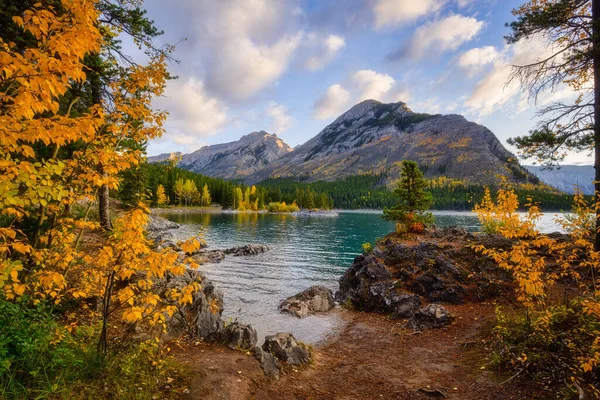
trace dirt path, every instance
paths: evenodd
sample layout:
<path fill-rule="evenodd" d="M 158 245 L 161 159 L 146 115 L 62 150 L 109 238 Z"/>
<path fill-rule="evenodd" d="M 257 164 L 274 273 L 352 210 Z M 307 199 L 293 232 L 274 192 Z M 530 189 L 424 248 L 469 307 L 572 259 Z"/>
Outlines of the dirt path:
<path fill-rule="evenodd" d="M 540 399 L 548 397 L 548 393 L 535 393 L 536 387 L 526 382 L 512 381 L 506 384 L 498 384 L 510 377 L 488 371 L 485 351 L 480 344 L 479 329 L 494 316 L 494 306 L 490 304 L 447 306 L 457 317 L 457 321 L 448 328 L 417 333 L 402 329 L 401 324 L 376 314 L 339 310 L 347 324 L 338 333 L 321 346 L 316 347 L 314 364 L 298 370 L 291 369 L 279 381 L 270 381 L 265 378 L 257 362 L 243 353 L 209 345 L 201 345 L 196 348 L 179 350 L 176 358 L 187 365 L 191 379 L 189 398 L 194 399 L 406 399 L 428 399 L 443 398 L 467 400 L 482 399 Z"/>

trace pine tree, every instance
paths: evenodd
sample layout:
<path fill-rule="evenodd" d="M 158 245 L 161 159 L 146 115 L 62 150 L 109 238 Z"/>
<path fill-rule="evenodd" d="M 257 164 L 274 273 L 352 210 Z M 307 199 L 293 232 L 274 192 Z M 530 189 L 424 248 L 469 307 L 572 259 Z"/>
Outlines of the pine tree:
<path fill-rule="evenodd" d="M 528 135 L 511 139 L 509 143 L 515 145 L 526 158 L 535 157 L 542 165 L 551 166 L 564 159 L 568 151 L 588 151 L 594 148 L 595 156 L 595 191 L 600 193 L 600 125 L 597 121 L 600 117 L 600 38 L 597 34 L 600 30 L 600 0 L 553 0 L 549 1 L 529 0 L 512 12 L 518 19 L 509 25 L 512 30 L 511 34 L 506 38 L 509 43 L 540 38 L 548 41 L 550 54 L 543 57 L 529 64 L 515 66 L 510 80 L 520 81 L 522 87 L 529 92 L 530 98 L 535 100 L 543 93 L 562 89 L 567 86 L 577 94 L 575 100 L 568 103 L 554 102 L 541 108 L 537 114 L 544 117 Z M 600 208 L 596 209 L 596 230 L 600 229 Z M 600 234 L 595 239 L 596 250 L 600 250 Z"/>
<path fill-rule="evenodd" d="M 404 160 L 402 164 L 402 169 L 400 179 L 394 193 L 400 201 L 396 206 L 390 209 L 384 208 L 383 215 L 384 219 L 397 222 L 397 228 L 398 232 L 406 231 L 419 233 L 428 224 L 433 223 L 433 215 L 427 211 L 432 203 L 432 194 L 424 190 L 429 186 L 416 162 L 408 160 Z"/>

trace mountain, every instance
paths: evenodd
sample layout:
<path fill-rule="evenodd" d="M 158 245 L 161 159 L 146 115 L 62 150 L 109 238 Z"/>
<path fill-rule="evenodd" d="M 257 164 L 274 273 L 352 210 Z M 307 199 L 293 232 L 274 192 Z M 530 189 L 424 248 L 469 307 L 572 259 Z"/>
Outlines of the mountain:
<path fill-rule="evenodd" d="M 292 151 L 292 148 L 274 134 L 269 134 L 263 130 L 245 135 L 237 141 L 203 147 L 192 153 L 183 155 L 178 165 L 180 167 L 195 172 L 210 176 L 228 179 L 241 179 L 267 166 L 275 160 Z M 148 157 L 149 162 L 157 162 L 152 157 Z"/>
<path fill-rule="evenodd" d="M 582 190 L 584 194 L 592 195 L 594 192 L 594 187 L 593 182 L 595 178 L 595 171 L 593 165 L 564 165 L 550 169 L 545 169 L 540 166 L 523 166 L 528 170 L 539 178 L 543 182 L 562 191 L 570 194 L 574 194 L 574 186 L 578 186 Z"/>
<path fill-rule="evenodd" d="M 269 178 L 292 177 L 305 179 L 309 181 L 323 180 L 330 181 L 352 175 L 368 173 L 386 173 L 390 182 L 399 176 L 401 160 L 410 159 L 418 162 L 427 177 L 444 176 L 473 183 L 488 184 L 497 182 L 500 175 L 515 181 L 538 181 L 535 177 L 519 165 L 514 155 L 507 151 L 491 131 L 458 115 L 436 115 L 413 113 L 404 102 L 385 104 L 372 100 L 366 100 L 353 107 L 320 132 L 317 136 L 263 168 L 246 177 L 247 183 L 255 183 Z"/>
<path fill-rule="evenodd" d="M 171 159 L 177 158 L 182 156 L 182 152 L 174 152 L 172 153 L 163 153 L 156 156 L 151 156 L 147 157 L 147 161 L 150 163 L 156 163 L 165 161 Z"/>

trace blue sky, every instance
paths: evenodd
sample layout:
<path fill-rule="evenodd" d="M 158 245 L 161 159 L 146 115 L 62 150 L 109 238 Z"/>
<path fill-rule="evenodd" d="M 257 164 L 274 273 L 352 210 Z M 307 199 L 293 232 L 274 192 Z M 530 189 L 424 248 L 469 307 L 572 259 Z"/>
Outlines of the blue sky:
<path fill-rule="evenodd" d="M 232 141 L 252 131 L 263 130 L 276 134 L 293 147 L 306 142 L 353 105 L 367 98 L 388 102 L 405 101 L 413 111 L 445 114 L 458 113 L 491 129 L 505 145 L 508 137 L 526 134 L 536 124 L 535 105 L 517 85 L 505 85 L 511 65 L 529 62 L 543 55 L 547 46 L 539 39 L 510 46 L 502 38 L 509 32 L 504 23 L 514 20 L 510 10 L 522 4 L 521 0 L 192 0 L 146 0 L 145 5 L 149 16 L 165 34 L 159 40 L 170 43 L 179 43 L 174 55 L 181 63 L 171 65 L 171 71 L 180 78 L 169 83 L 165 97 L 156 101 L 156 106 L 170 112 L 164 137 L 149 144 L 149 155 L 175 151 L 191 152 L 204 145 Z M 568 99 L 573 93 L 564 88 L 554 93 L 546 93 L 536 101 L 538 106 L 552 101 Z M 592 163 L 586 154 L 569 155 L 565 163 Z"/>

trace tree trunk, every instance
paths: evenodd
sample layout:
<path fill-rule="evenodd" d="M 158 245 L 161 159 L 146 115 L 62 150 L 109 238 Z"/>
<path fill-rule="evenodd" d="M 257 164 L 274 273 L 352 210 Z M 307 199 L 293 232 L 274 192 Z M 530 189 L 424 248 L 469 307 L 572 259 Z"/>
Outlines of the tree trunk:
<path fill-rule="evenodd" d="M 102 67 L 100 66 L 101 60 L 99 54 L 94 54 L 92 58 L 99 64 L 91 67 L 88 76 L 90 83 L 92 99 L 93 104 L 96 105 L 102 104 L 102 82 L 99 69 Z M 107 185 L 103 185 L 99 188 L 98 195 L 98 208 L 101 227 L 106 230 L 112 230 L 112 225 L 110 217 L 109 205 L 110 207 L 109 189 Z M 102 165 L 99 166 L 100 173 L 104 174 Z"/>
<path fill-rule="evenodd" d="M 593 24 L 592 41 L 594 88 L 594 146 L 595 160 L 594 164 L 595 170 L 595 180 L 594 184 L 595 190 L 595 202 L 599 202 L 600 186 L 600 99 L 600 41 L 598 35 L 600 31 L 600 0 L 592 0 L 592 16 Z M 596 207 L 596 232 L 594 246 L 596 251 L 600 251 L 600 208 Z"/>
<path fill-rule="evenodd" d="M 99 190 L 98 193 L 99 217 L 101 227 L 106 230 L 112 230 L 112 225 L 110 216 L 110 212 L 109 205 L 110 207 L 109 191 L 109 187 L 106 185 L 102 185 Z"/>

